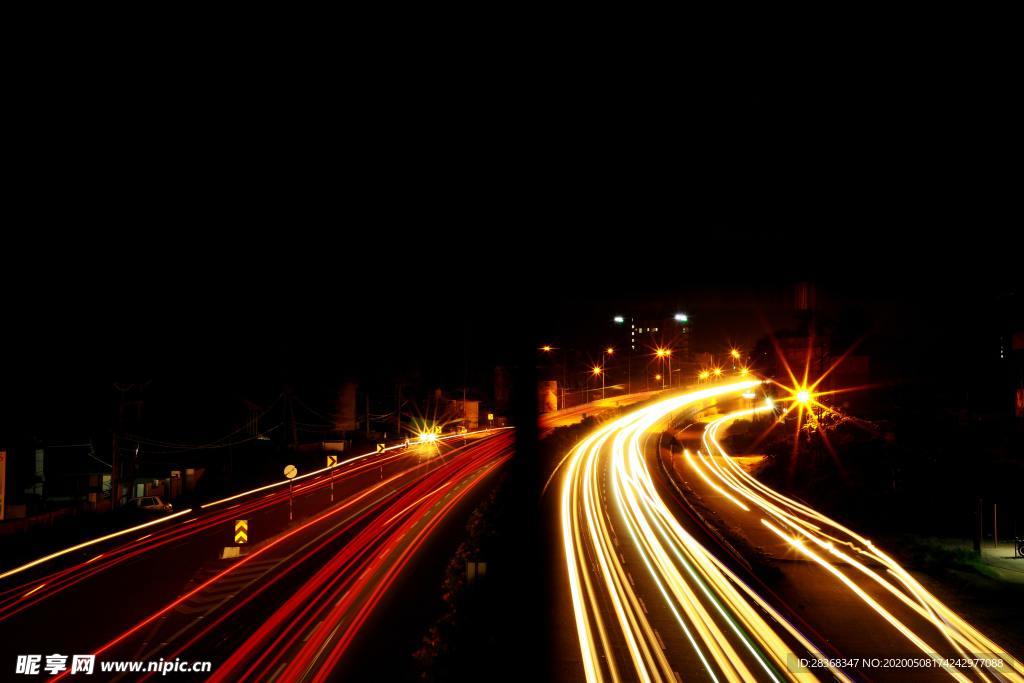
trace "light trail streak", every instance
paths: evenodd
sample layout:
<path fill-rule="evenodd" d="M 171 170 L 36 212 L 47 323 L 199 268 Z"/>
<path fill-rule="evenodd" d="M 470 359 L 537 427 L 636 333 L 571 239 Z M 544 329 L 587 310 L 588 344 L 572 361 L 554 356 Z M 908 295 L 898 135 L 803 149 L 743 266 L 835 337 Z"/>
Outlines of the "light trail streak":
<path fill-rule="evenodd" d="M 211 680 L 239 682 L 259 677 L 267 670 L 280 671 L 284 680 L 322 680 L 330 675 L 361 626 L 431 532 L 454 506 L 491 472 L 511 456 L 512 435 L 499 435 L 480 443 L 430 471 L 395 498 L 349 541 L 253 632 L 217 670 Z"/>
<path fill-rule="evenodd" d="M 787 657 L 801 650 L 824 659 L 817 647 L 706 550 L 678 521 L 659 495 L 644 458 L 643 440 L 660 424 L 672 420 L 678 411 L 697 412 L 719 400 L 734 398 L 760 384 L 758 379 L 709 386 L 666 399 L 633 411 L 598 428 L 579 443 L 564 461 L 560 505 L 563 547 L 584 671 L 587 681 L 622 680 L 660 681 L 675 680 L 679 659 L 695 658 L 694 666 L 714 681 L 783 680 L 814 680 L 813 674 L 790 671 Z M 662 605 L 678 627 L 678 633 L 668 634 L 663 641 L 650 622 L 647 605 Z M 643 570 L 655 591 L 640 597 L 644 588 L 629 571 Z M 640 558 L 633 566 L 619 550 L 621 545 Z M 838 680 L 848 680 L 840 670 L 829 670 Z"/>
<path fill-rule="evenodd" d="M 971 680 L 965 673 L 972 673 L 982 680 L 991 680 L 986 673 L 1000 680 L 1024 681 L 1024 666 L 994 642 L 981 633 L 929 592 L 901 566 L 867 539 L 827 516 L 766 486 L 742 468 L 721 445 L 718 438 L 719 430 L 732 422 L 772 409 L 766 406 L 732 412 L 715 419 L 706 426 L 702 438 L 704 449 L 695 456 L 686 451 L 687 464 L 699 471 L 704 480 L 717 479 L 716 490 L 729 489 L 728 498 L 750 514 L 758 516 L 760 522 L 801 555 L 822 568 L 827 576 L 835 580 L 859 599 L 923 654 L 936 662 L 936 670 L 941 669 L 957 680 Z M 969 659 L 999 655 L 1006 665 L 1000 669 L 969 669 L 962 671 L 952 667 L 921 634 L 885 607 L 865 589 L 872 584 L 879 586 L 919 617 L 945 640 L 960 658 Z M 870 567 L 868 563 L 882 566 L 885 570 L 882 574 Z M 737 498 L 746 501 L 750 507 L 740 503 Z"/>
<path fill-rule="evenodd" d="M 287 531 L 199 585 L 183 594 L 137 623 L 94 651 L 93 655 L 100 655 L 128 639 L 145 627 L 165 615 L 178 606 L 220 581 L 287 540 L 324 520 L 329 519 L 345 511 L 357 503 L 366 499 L 379 491 L 386 491 L 391 483 L 390 479 L 381 481 L 335 507 Z M 64 678 L 69 673 L 66 671 L 49 680 L 54 681 Z"/>
<path fill-rule="evenodd" d="M 4 572 L 0 574 L 0 580 L 4 579 L 64 555 L 116 538 L 178 518 L 191 512 L 191 508 L 154 520 L 81 543 L 69 547 L 42 557 Z"/>
<path fill-rule="evenodd" d="M 129 560 L 203 533 L 213 532 L 239 515 L 250 516 L 284 503 L 289 498 L 287 489 L 277 489 L 262 497 L 240 502 L 235 505 L 201 514 L 145 535 L 110 549 L 88 560 L 62 569 L 43 577 L 35 577 L 28 582 L 0 591 L 0 621 L 5 620 L 86 580 L 120 565 Z M 336 485 L 348 479 L 409 456 L 409 452 L 399 452 L 357 462 L 334 475 Z M 20 571 L 58 556 L 159 523 L 190 512 L 186 510 L 175 515 L 166 517 L 70 548 L 14 570 Z M 312 479 L 293 489 L 296 501 L 303 496 L 326 489 L 331 483 L 330 475 Z M 47 590 L 34 594 L 30 600 L 22 600 L 22 593 L 26 587 L 40 580 L 47 582 Z M 454 448 L 453 453 L 466 446 Z M 141 541 L 152 539 L 145 545 Z"/>
<path fill-rule="evenodd" d="M 119 538 L 137 531 L 179 519 L 195 510 L 189 508 L 148 522 L 120 530 L 62 549 L 0 573 L 0 581 L 58 558 L 95 545 Z M 273 491 L 289 483 L 288 478 L 242 492 L 198 506 L 200 510 L 205 510 L 265 491 Z M 339 462 L 333 466 L 318 469 L 296 477 L 290 481 L 294 482 L 314 478 L 346 465 L 359 462 L 378 454 L 375 450 Z M 513 429 L 511 426 L 478 430 L 461 434 L 449 434 L 437 436 L 435 442 L 443 442 L 453 439 L 484 435 Z M 405 449 L 404 442 L 384 448 L 385 454 Z M 400 457 L 402 453 L 385 458 L 372 460 L 374 466 L 379 466 L 381 462 Z M 330 482 L 326 478 L 316 484 L 317 490 Z M 197 521 L 198 517 L 180 522 L 186 524 Z M 296 494 L 300 492 L 301 486 L 292 492 Z M 236 509 L 237 505 L 226 509 Z M 149 537 L 151 534 L 136 540 Z"/>

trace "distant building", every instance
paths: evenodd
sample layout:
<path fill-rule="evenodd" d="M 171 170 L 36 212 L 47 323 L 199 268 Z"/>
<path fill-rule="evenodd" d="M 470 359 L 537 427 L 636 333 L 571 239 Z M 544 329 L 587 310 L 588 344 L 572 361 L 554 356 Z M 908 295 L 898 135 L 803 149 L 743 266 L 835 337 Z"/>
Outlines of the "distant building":
<path fill-rule="evenodd" d="M 688 315 L 683 313 L 674 313 L 661 315 L 623 315 L 613 317 L 613 337 L 618 347 L 629 350 L 632 354 L 646 354 L 657 348 L 667 348 L 672 350 L 673 357 L 683 361 L 690 361 L 690 346 L 691 324 Z"/>

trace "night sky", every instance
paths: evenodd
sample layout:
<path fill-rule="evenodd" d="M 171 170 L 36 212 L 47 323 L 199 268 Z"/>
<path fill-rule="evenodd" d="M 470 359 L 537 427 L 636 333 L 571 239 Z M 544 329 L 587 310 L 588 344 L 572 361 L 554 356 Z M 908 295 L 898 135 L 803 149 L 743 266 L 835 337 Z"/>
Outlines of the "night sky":
<path fill-rule="evenodd" d="M 1009 179 L 994 162 L 1003 142 L 992 136 L 1013 111 L 995 72 L 953 63 L 929 76 L 856 60 L 827 66 L 801 58 L 790 64 L 756 59 L 724 77 L 725 62 L 668 81 L 656 70 L 554 75 L 531 82 L 492 72 L 470 91 L 457 76 L 405 91 L 393 82 L 359 81 L 344 120 L 316 94 L 317 77 L 271 69 L 257 78 L 185 83 L 152 75 L 133 95 L 131 112 L 112 122 L 87 105 L 108 100 L 102 86 L 78 93 L 82 115 L 71 124 L 56 109 L 33 108 L 34 124 L 42 128 L 9 190 L 19 201 L 18 244 L 4 253 L 2 434 L 53 430 L 70 439 L 83 424 L 109 423 L 108 383 L 150 380 L 167 386 L 168 423 L 218 432 L 226 403 L 271 401 L 287 383 L 316 403 L 351 375 L 385 388 L 398 376 L 446 388 L 489 381 L 494 365 L 529 367 L 537 344 L 558 335 L 579 346 L 591 338 L 591 325 L 618 307 L 653 301 L 689 309 L 699 335 L 745 341 L 764 331 L 759 317 L 783 326 L 792 284 L 809 279 L 840 308 L 861 309 L 893 337 L 931 339 L 922 357 L 968 368 L 974 357 L 944 351 L 983 339 L 993 296 L 1020 280 L 1012 235 L 1005 227 Z M 174 95 L 185 90 L 204 93 L 202 117 Z M 285 82 L 290 99 L 266 96 Z"/>

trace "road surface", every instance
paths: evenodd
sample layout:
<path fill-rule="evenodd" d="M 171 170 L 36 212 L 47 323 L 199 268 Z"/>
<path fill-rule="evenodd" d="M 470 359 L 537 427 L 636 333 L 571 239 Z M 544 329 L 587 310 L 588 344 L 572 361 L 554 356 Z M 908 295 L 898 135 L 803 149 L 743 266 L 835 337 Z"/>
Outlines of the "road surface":
<path fill-rule="evenodd" d="M 541 438 L 550 434 L 555 428 L 568 426 L 579 423 L 588 416 L 598 416 L 621 407 L 626 407 L 649 399 L 659 394 L 661 390 L 638 392 L 600 399 L 576 406 L 540 415 L 539 428 Z"/>
<path fill-rule="evenodd" d="M 330 673 L 383 592 L 454 505 L 511 455 L 512 431 L 496 430 L 366 456 L 292 483 L 293 521 L 288 520 L 289 486 L 277 484 L 211 503 L 196 511 L 11 572 L 0 583 L 0 626 L 5 634 L 0 647 L 4 669 L 13 672 L 17 654 L 96 654 L 98 661 L 210 660 L 217 680 L 267 679 L 280 676 L 286 665 L 303 662 L 301 676 L 290 670 L 287 679 L 320 680 Z M 223 547 L 232 545 L 235 519 L 247 519 L 251 536 L 241 557 L 221 559 Z M 316 609 L 295 610 L 300 597 L 321 599 Z M 275 624 L 273 645 L 263 642 L 267 624 Z M 140 680 L 140 674 L 125 674 L 123 680 Z"/>
<path fill-rule="evenodd" d="M 1002 649 L 942 605 L 879 549 L 819 514 L 764 487 L 722 452 L 715 435 L 736 415 L 710 421 L 700 453 L 676 456 L 670 471 L 678 475 L 680 459 L 691 471 L 673 495 L 658 464 L 660 433 L 670 425 L 685 425 L 759 387 L 759 380 L 738 380 L 699 387 L 647 404 L 599 427 L 568 454 L 561 467 L 560 530 L 580 666 L 586 681 L 623 680 L 888 680 L 1024 680 L 1024 670 L 1006 665 L 999 670 L 949 666 L 946 658 L 991 657 Z M 778 553 L 789 564 L 814 569 L 781 594 L 771 589 L 758 572 L 748 546 L 731 544 L 709 517 L 723 507 L 751 516 L 744 528 L 759 527 L 786 548 Z M 800 599 L 817 603 L 814 624 L 799 604 Z M 696 479 L 706 487 L 702 496 L 691 485 Z M 859 642 L 844 637 L 862 630 Z M 909 661 L 885 661 L 890 654 Z M 816 665 L 801 667 L 801 659 Z"/>

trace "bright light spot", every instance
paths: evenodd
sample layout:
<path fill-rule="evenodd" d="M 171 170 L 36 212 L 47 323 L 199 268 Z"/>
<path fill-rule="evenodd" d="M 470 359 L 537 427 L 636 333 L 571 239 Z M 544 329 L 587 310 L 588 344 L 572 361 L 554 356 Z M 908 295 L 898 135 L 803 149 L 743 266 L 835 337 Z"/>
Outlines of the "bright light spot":
<path fill-rule="evenodd" d="M 661 380 L 662 377 L 661 374 L 656 374 L 655 377 L 656 380 Z"/>
<path fill-rule="evenodd" d="M 746 367 L 741 367 L 739 371 L 739 375 L 742 376 L 746 377 L 745 376 L 749 375 L 750 370 Z"/>
<path fill-rule="evenodd" d="M 613 319 L 615 323 L 620 324 L 624 323 L 624 317 L 620 315 L 616 315 Z"/>
<path fill-rule="evenodd" d="M 552 349 L 553 348 L 549 345 L 545 345 L 541 347 L 544 352 L 550 352 Z"/>
<path fill-rule="evenodd" d="M 606 350 L 606 352 L 608 355 L 612 355 L 614 353 L 614 349 L 612 347 L 608 347 Z"/>
<path fill-rule="evenodd" d="M 674 319 L 679 322 L 688 322 L 688 315 L 683 313 L 679 313 L 675 314 Z"/>
<path fill-rule="evenodd" d="M 593 366 L 592 371 L 595 376 L 601 374 L 601 368 L 598 366 Z"/>
<path fill-rule="evenodd" d="M 731 357 L 735 359 L 739 359 L 741 354 L 739 350 L 734 348 L 729 351 L 731 352 L 730 353 Z"/>
<path fill-rule="evenodd" d="M 752 392 L 748 391 L 748 392 L 743 392 L 742 397 L 746 399 L 754 399 L 756 395 Z"/>
<path fill-rule="evenodd" d="M 718 367 L 717 367 L 712 370 L 713 374 L 717 377 L 721 377 L 723 373 L 723 372 L 722 368 Z"/>
<path fill-rule="evenodd" d="M 710 371 L 708 370 L 701 370 L 698 375 L 698 379 L 702 381 L 709 379 L 710 375 Z"/>
<path fill-rule="evenodd" d="M 773 408 L 774 407 L 774 403 L 772 399 L 773 398 L 767 397 L 765 399 L 765 406 L 769 408 Z"/>
<path fill-rule="evenodd" d="M 799 403 L 804 404 L 808 404 L 811 400 L 811 393 L 806 389 L 802 389 L 796 393 L 796 399 Z"/>
<path fill-rule="evenodd" d="M 437 435 L 432 432 L 420 432 L 419 437 L 421 443 L 429 443 L 437 441 Z"/>

